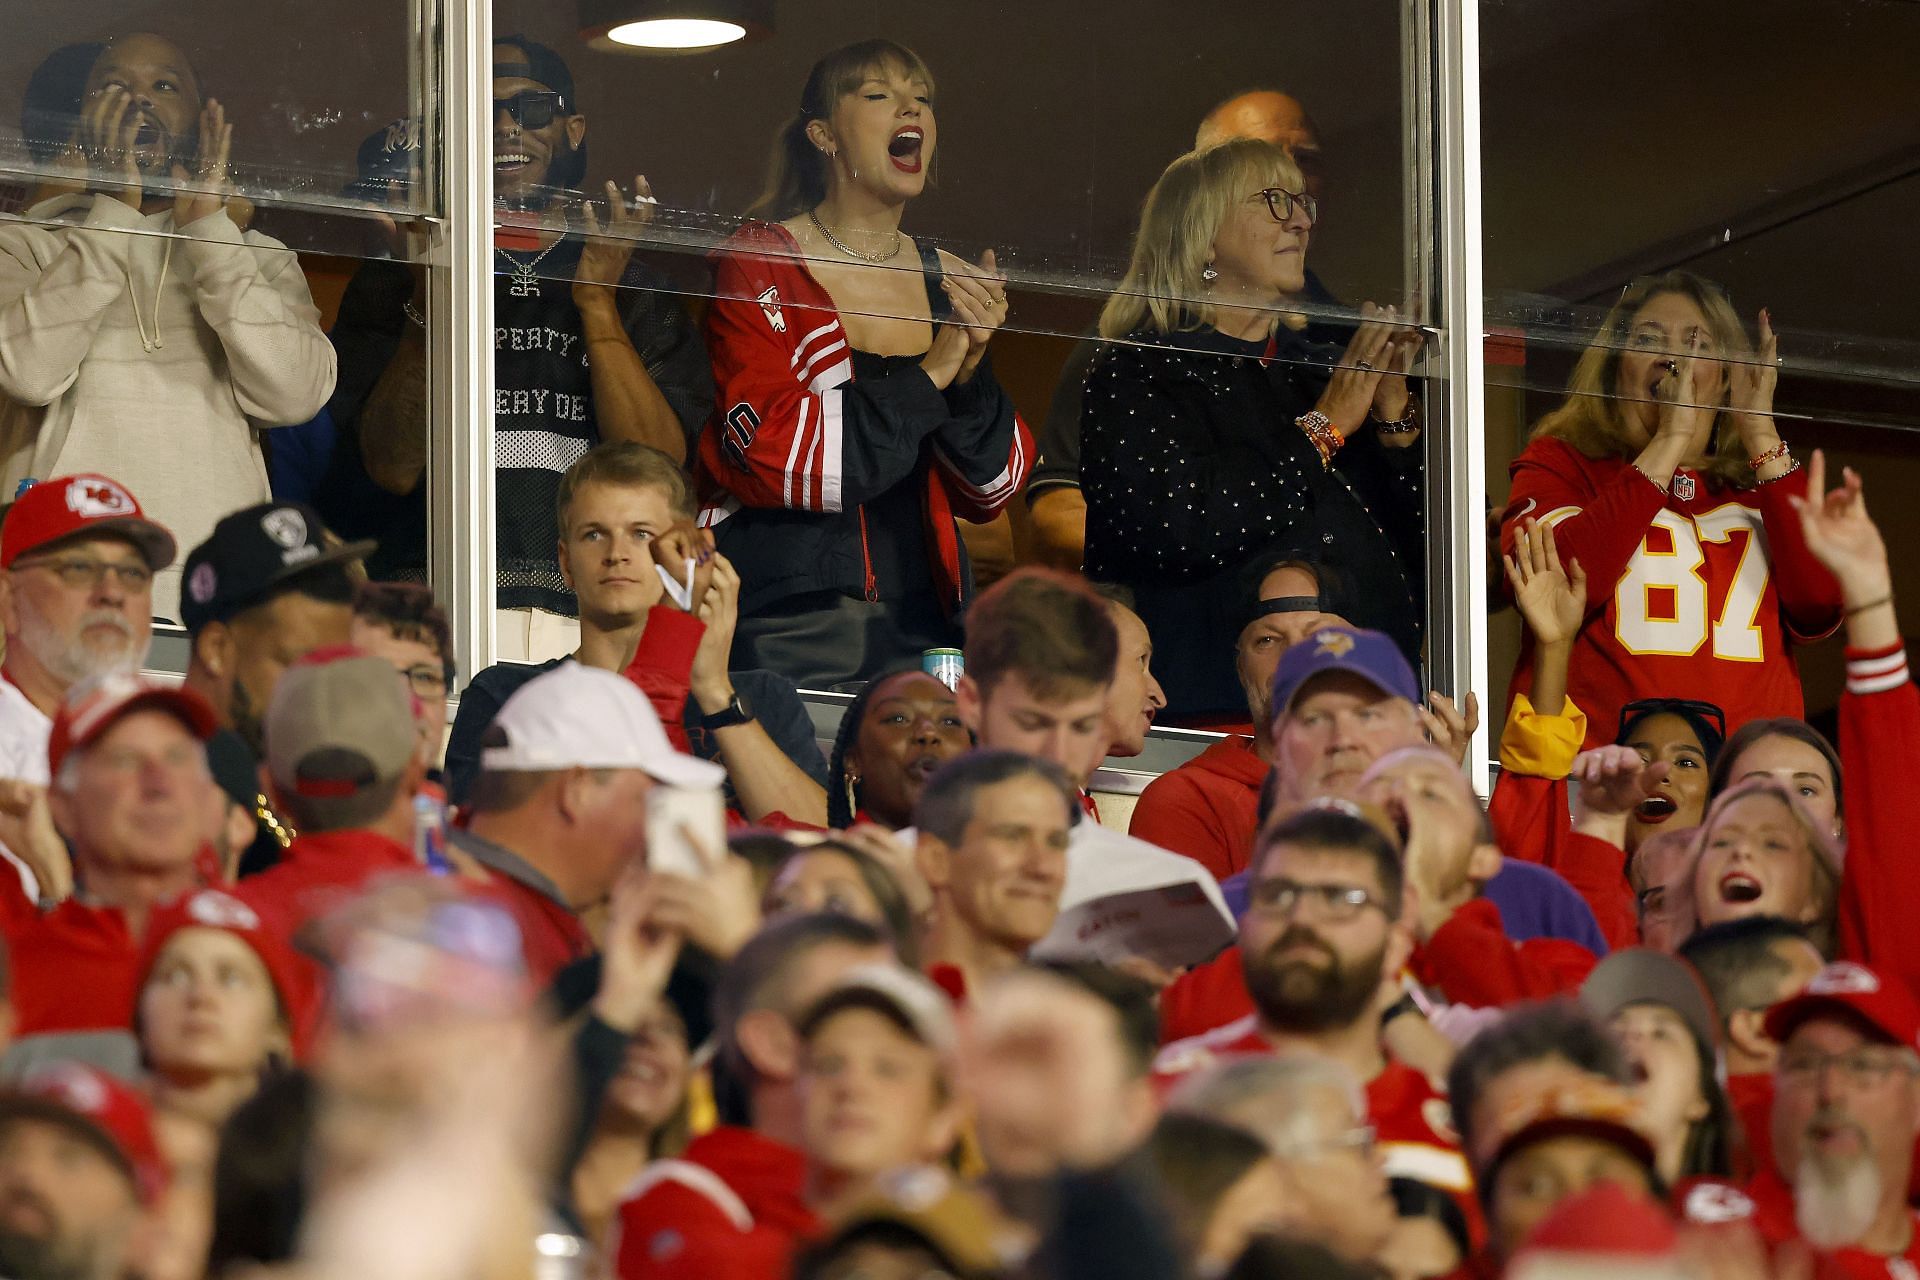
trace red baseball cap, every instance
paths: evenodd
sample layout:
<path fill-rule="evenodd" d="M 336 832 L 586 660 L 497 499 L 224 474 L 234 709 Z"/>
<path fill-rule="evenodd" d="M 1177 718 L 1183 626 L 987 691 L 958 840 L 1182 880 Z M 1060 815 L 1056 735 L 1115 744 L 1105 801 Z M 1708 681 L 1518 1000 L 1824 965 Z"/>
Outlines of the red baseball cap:
<path fill-rule="evenodd" d="M 1673 1257 L 1678 1250 L 1678 1233 L 1672 1216 L 1663 1205 L 1649 1196 L 1636 1194 L 1615 1182 L 1604 1182 L 1560 1202 L 1526 1238 L 1514 1261 L 1517 1269 L 1529 1261 L 1542 1265 L 1539 1274 L 1556 1274 L 1552 1260 L 1567 1261 L 1570 1256 L 1618 1266 Z M 1507 1274 L 1531 1274 L 1531 1267 Z"/>
<path fill-rule="evenodd" d="M 86 748 L 123 716 L 134 710 L 149 708 L 167 711 L 181 720 L 203 742 L 213 736 L 220 726 L 215 712 L 201 695 L 185 687 L 118 673 L 91 681 L 73 690 L 55 715 L 48 747 L 50 773 L 57 778 L 66 756 L 73 750 Z"/>
<path fill-rule="evenodd" d="M 158 571 L 172 564 L 178 548 L 170 531 L 145 517 L 136 499 L 123 485 L 103 475 L 88 473 L 42 480 L 21 493 L 8 510 L 0 534 L 0 569 L 11 568 L 20 556 L 72 538 L 106 535 L 124 536 L 138 546 L 151 570 Z"/>
<path fill-rule="evenodd" d="M 37 1119 L 66 1126 L 97 1145 L 129 1176 L 142 1203 L 153 1204 L 168 1183 L 168 1169 L 155 1140 L 148 1103 L 136 1089 L 92 1067 L 72 1062 L 50 1062 L 34 1068 L 0 1094 L 0 1120 L 18 1118 Z"/>
<path fill-rule="evenodd" d="M 1822 968 L 1800 993 L 1770 1007 L 1764 1023 L 1765 1032 L 1777 1042 L 1783 1042 L 1806 1020 L 1823 1014 L 1844 1013 L 1864 1022 L 1893 1044 L 1920 1049 L 1920 1005 L 1901 981 L 1854 962 L 1840 961 Z"/>
<path fill-rule="evenodd" d="M 289 942 L 267 927 L 252 906 L 217 888 L 192 891 L 156 910 L 152 916 L 139 968 L 139 989 L 143 990 L 164 947 L 180 932 L 198 927 L 232 934 L 250 948 L 261 961 L 277 996 L 296 1060 L 303 1058 L 316 1021 L 318 1002 L 315 969 L 294 952 Z"/>

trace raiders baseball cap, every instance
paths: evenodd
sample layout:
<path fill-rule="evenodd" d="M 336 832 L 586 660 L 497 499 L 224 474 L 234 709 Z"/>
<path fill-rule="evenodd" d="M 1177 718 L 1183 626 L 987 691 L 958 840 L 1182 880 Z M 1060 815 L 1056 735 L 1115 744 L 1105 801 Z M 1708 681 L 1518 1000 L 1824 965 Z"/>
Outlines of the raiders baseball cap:
<path fill-rule="evenodd" d="M 133 494 L 117 481 L 99 474 L 87 473 L 53 478 L 29 486 L 7 509 L 4 526 L 0 526 L 0 569 L 11 568 L 21 556 L 76 538 L 115 535 L 127 538 L 139 548 L 150 569 L 156 572 L 172 564 L 178 548 L 170 531 L 146 518 Z"/>
<path fill-rule="evenodd" d="M 180 607 L 183 621 L 190 633 L 197 634 L 208 622 L 223 621 L 248 608 L 284 580 L 317 567 L 363 558 L 377 549 L 374 541 L 341 542 L 329 533 L 318 513 L 302 503 L 276 502 L 245 508 L 221 519 L 207 540 L 192 550 L 185 561 Z"/>

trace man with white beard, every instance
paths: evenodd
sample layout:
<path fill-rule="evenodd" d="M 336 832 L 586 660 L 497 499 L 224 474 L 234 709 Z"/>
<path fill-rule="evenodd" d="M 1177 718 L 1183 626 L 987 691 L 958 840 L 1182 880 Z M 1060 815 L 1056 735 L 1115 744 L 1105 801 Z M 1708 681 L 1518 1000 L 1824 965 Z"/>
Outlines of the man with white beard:
<path fill-rule="evenodd" d="M 1767 1013 L 1766 1032 L 1781 1044 L 1772 1114 L 1773 1167 L 1761 1168 L 1742 1197 L 1712 1185 L 1697 1187 L 1683 1198 L 1683 1211 L 1693 1219 L 1724 1220 L 1749 1210 L 1761 1236 L 1774 1246 L 1797 1237 L 1816 1250 L 1817 1274 L 1909 1280 L 1920 1273 L 1920 1235 L 1907 1196 L 1920 1117 L 1920 1004 L 1897 978 L 1849 961 L 1824 967 L 1800 994 L 1776 1005 Z"/>
<path fill-rule="evenodd" d="M 47 479 L 26 489 L 7 511 L 0 537 L 0 618 L 7 644 L 0 668 L 0 853 L 16 866 L 29 902 L 54 885 L 39 885 L 35 870 L 23 870 L 20 855 L 39 842 L 27 837 L 31 827 L 45 824 L 48 742 L 54 714 L 73 687 L 104 675 L 135 673 L 149 648 L 154 575 L 174 562 L 175 539 L 164 527 L 146 518 L 134 496 L 117 481 L 94 473 Z"/>

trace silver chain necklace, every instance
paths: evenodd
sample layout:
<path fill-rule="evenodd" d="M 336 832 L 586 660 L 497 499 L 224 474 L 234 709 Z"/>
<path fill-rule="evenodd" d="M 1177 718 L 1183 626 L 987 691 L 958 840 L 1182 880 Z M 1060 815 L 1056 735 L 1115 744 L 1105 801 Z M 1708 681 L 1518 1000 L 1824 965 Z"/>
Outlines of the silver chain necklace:
<path fill-rule="evenodd" d="M 896 227 L 892 234 L 891 246 L 885 253 L 871 254 L 855 249 L 841 241 L 827 225 L 818 216 L 817 211 L 809 209 L 808 216 L 813 226 L 836 248 L 848 255 L 872 264 L 885 263 L 898 255 L 904 239 Z"/>
<path fill-rule="evenodd" d="M 563 238 L 550 245 L 531 260 L 523 262 L 509 251 L 496 246 L 496 253 L 502 256 L 511 268 L 510 282 L 508 288 L 509 295 L 518 298 L 541 297 L 541 288 L 534 269 L 549 254 L 563 242 Z"/>

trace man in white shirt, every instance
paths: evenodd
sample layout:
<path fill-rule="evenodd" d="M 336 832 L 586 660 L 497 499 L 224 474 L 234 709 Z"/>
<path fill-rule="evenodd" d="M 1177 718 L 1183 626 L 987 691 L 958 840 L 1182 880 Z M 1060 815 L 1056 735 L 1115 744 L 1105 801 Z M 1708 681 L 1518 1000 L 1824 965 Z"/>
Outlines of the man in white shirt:
<path fill-rule="evenodd" d="M 151 633 L 151 602 L 154 574 L 172 564 L 177 547 L 169 530 L 146 518 L 130 491 L 111 478 L 90 474 L 49 479 L 27 489 L 8 511 L 0 536 L 0 620 L 6 635 L 4 663 L 0 665 L 0 807 L 0 850 L 20 871 L 30 899 L 43 888 L 12 850 L 26 851 L 34 842 L 16 838 L 19 823 L 34 821 L 49 783 L 47 756 L 53 714 L 74 686 L 105 675 L 136 672 L 146 653 Z"/>

